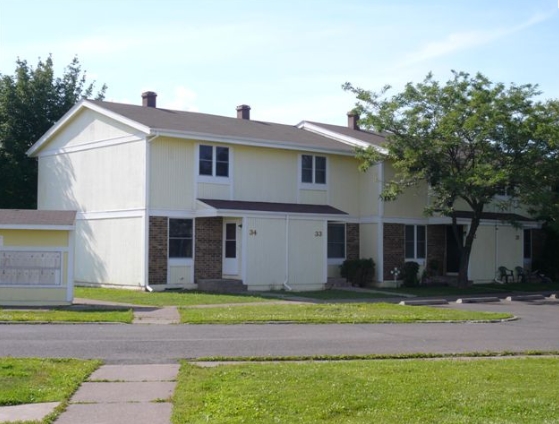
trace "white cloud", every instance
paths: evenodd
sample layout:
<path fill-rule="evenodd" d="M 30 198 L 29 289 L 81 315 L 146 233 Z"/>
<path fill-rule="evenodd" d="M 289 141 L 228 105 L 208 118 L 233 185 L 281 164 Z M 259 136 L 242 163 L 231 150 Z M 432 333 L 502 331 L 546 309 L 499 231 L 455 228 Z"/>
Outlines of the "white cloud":
<path fill-rule="evenodd" d="M 523 30 L 539 23 L 549 18 L 555 14 L 538 14 L 526 21 L 518 25 L 507 28 L 499 28 L 492 30 L 481 30 L 449 34 L 443 41 L 436 41 L 428 43 L 415 52 L 408 54 L 401 65 L 409 65 L 450 54 L 463 50 L 483 45 Z"/>
<path fill-rule="evenodd" d="M 195 112 L 199 111 L 198 107 L 195 104 L 197 98 L 197 94 L 190 89 L 184 86 L 175 86 L 173 92 L 174 90 L 173 96 L 171 101 L 167 102 L 162 100 L 158 106 L 160 107 L 177 110 L 187 111 L 191 111 Z"/>

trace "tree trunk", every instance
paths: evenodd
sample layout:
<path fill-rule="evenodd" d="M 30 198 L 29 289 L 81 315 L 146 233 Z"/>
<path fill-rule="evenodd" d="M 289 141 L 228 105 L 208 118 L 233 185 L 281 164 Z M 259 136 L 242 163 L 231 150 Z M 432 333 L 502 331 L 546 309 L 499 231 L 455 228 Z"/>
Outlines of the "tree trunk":
<path fill-rule="evenodd" d="M 474 216 L 472 218 L 469 229 L 463 244 L 460 249 L 460 259 L 458 279 L 458 287 L 463 288 L 467 287 L 469 282 L 468 273 L 469 264 L 473 243 L 481 218 L 482 208 L 480 208 L 474 212 Z M 454 218 L 453 220 L 453 225 L 455 228 L 455 236 L 458 237 L 457 232 L 457 226 Z"/>

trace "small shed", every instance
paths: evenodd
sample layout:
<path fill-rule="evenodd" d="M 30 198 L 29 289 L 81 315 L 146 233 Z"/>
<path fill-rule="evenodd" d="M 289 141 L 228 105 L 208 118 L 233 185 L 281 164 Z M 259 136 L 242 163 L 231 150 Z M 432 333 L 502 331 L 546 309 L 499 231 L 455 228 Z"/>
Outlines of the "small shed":
<path fill-rule="evenodd" d="M 74 258 L 74 235 L 76 211 L 30 210 L 0 209 L 0 305 L 29 306 L 63 305 L 72 303 L 73 297 L 74 274 L 73 270 Z"/>

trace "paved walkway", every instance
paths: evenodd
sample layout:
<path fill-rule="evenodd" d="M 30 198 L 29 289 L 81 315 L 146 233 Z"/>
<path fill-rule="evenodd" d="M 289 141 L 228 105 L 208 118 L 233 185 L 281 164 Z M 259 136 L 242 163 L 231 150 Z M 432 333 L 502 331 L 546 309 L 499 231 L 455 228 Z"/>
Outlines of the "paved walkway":
<path fill-rule="evenodd" d="M 176 383 L 176 378 L 179 368 L 179 364 L 149 365 L 105 365 L 96 370 L 80 387 L 70 400 L 68 406 L 55 422 L 61 424 L 170 424 L 172 409 L 171 397 L 174 391 Z M 56 409 L 59 402 L 0 407 L 0 422 L 27 421 L 41 420 Z"/>
<path fill-rule="evenodd" d="M 179 364 L 169 364 L 165 365 L 104 365 L 94 372 L 87 381 L 83 383 L 71 399 L 70 404 L 64 413 L 55 421 L 58 424 L 169 424 L 172 410 L 171 397 L 174 391 L 176 383 L 176 378 L 179 368 Z"/>

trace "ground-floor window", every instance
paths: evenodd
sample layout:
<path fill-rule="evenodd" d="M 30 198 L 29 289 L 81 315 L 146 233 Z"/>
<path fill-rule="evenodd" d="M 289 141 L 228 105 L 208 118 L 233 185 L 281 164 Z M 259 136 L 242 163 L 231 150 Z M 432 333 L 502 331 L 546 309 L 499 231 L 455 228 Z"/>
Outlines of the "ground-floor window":
<path fill-rule="evenodd" d="M 327 233 L 328 241 L 328 259 L 345 259 L 346 255 L 346 229 L 345 224 L 341 223 L 328 223 L 328 235 Z"/>
<path fill-rule="evenodd" d="M 422 225 L 405 225 L 405 259 L 425 259 L 426 253 L 426 226 Z"/>
<path fill-rule="evenodd" d="M 193 219 L 175 219 L 169 218 L 169 238 L 168 242 L 169 254 L 169 258 L 192 258 L 193 246 Z"/>

